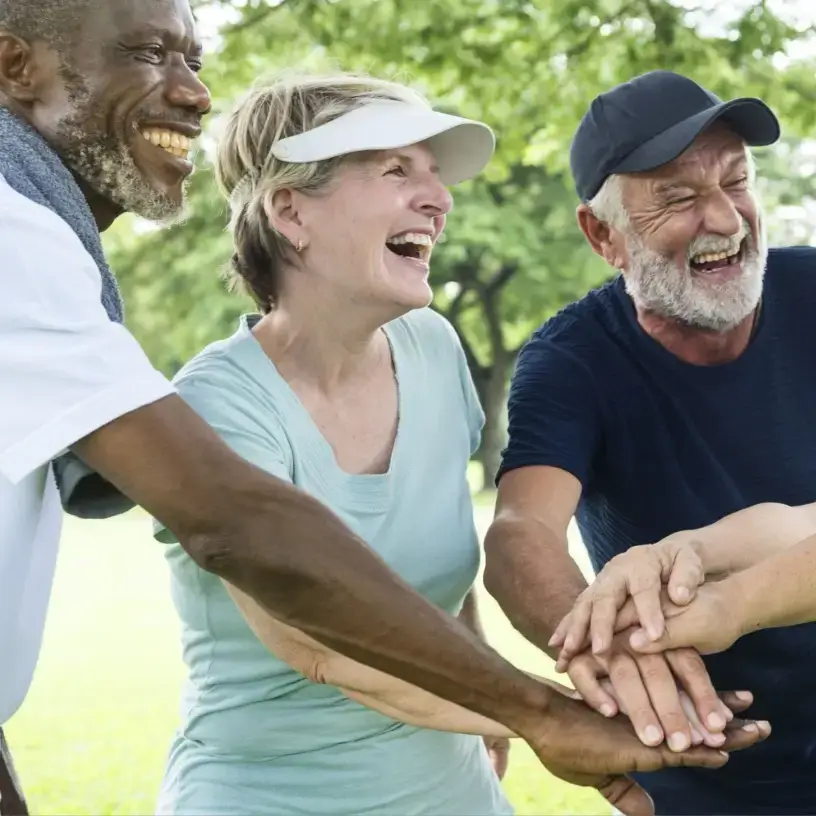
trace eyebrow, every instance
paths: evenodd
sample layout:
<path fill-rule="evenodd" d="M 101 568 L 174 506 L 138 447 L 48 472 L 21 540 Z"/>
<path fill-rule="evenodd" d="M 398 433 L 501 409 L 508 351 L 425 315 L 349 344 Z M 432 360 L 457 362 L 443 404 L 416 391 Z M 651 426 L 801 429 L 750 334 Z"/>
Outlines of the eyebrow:
<path fill-rule="evenodd" d="M 386 158 L 388 160 L 395 159 L 405 163 L 412 167 L 416 165 L 416 161 L 409 155 L 402 153 L 392 154 Z M 439 167 L 435 162 L 430 168 L 433 173 L 437 175 L 439 174 Z"/>
<path fill-rule="evenodd" d="M 205 50 L 203 44 L 199 41 L 188 38 L 186 35 L 150 24 L 145 24 L 136 31 L 132 33 L 132 37 L 154 36 L 164 42 L 169 40 L 175 42 L 182 42 L 188 44 L 187 49 L 193 56 L 201 56 Z"/>

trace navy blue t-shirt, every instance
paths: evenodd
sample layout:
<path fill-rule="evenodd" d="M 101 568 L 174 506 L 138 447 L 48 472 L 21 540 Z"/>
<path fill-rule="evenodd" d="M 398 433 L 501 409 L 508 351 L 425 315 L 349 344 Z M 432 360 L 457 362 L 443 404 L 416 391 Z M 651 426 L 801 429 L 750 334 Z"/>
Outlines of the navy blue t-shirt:
<path fill-rule="evenodd" d="M 751 344 L 735 362 L 716 366 L 697 366 L 681 361 L 642 331 L 620 277 L 571 305 L 540 328 L 520 354 L 509 398 L 510 437 L 499 474 L 528 465 L 554 466 L 574 474 L 584 486 L 576 517 L 595 571 L 632 545 L 651 543 L 677 531 L 701 527 L 748 506 L 768 501 L 799 505 L 816 500 L 816 248 L 800 247 L 770 250 L 759 322 Z M 637 777 L 654 798 L 658 814 L 816 814 L 816 623 L 755 633 L 740 640 L 729 651 L 705 659 L 716 689 L 750 689 L 756 697 L 748 716 L 770 720 L 774 732 L 764 744 L 733 755 L 721 770 L 673 769 Z"/>

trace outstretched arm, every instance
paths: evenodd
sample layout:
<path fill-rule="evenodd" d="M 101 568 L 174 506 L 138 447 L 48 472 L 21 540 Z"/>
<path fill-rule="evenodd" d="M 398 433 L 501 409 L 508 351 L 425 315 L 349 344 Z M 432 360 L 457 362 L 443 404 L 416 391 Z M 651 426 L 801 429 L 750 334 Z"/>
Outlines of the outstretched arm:
<path fill-rule="evenodd" d="M 431 729 L 487 736 L 516 736 L 507 727 L 455 704 L 446 701 L 409 683 L 360 663 L 324 646 L 299 630 L 281 623 L 270 616 L 250 597 L 225 582 L 227 590 L 256 636 L 272 653 L 313 682 L 337 686 L 345 695 L 374 710 L 408 724 Z"/>

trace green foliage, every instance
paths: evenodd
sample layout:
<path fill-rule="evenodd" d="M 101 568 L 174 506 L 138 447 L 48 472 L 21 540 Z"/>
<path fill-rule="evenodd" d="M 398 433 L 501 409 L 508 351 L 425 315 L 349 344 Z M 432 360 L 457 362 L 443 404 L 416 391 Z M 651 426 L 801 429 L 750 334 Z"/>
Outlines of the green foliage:
<path fill-rule="evenodd" d="M 207 20 L 220 12 L 230 17 L 203 75 L 215 93 L 215 122 L 254 81 L 283 68 L 356 70 L 405 81 L 425 92 L 438 106 L 489 122 L 498 134 L 497 156 L 481 179 L 455 189 L 456 207 L 449 220 L 446 240 L 434 257 L 433 279 L 437 307 L 452 319 L 465 345 L 490 420 L 500 410 L 516 349 L 536 325 L 610 274 L 588 251 L 575 223 L 575 197 L 568 176 L 568 150 L 573 131 L 591 99 L 609 86 L 651 69 L 666 67 L 693 77 L 723 97 L 754 95 L 771 101 L 789 138 L 787 151 L 766 151 L 761 164 L 771 174 L 765 188 L 770 201 L 786 202 L 812 191 L 806 178 L 793 184 L 798 139 L 816 127 L 816 87 L 813 63 L 779 61 L 786 48 L 813 32 L 797 30 L 774 15 L 766 2 L 752 2 L 717 31 L 707 15 L 665 0 L 397 0 L 284 0 L 280 2 L 201 0 L 194 5 Z M 209 341 L 229 333 L 247 302 L 227 293 L 219 277 L 230 255 L 225 212 L 205 160 L 191 188 L 191 218 L 179 228 L 135 236 L 127 223 L 105 238 L 127 298 L 130 325 L 161 369 L 171 372 Z M 784 237 L 792 235 L 789 222 L 770 219 Z M 488 440 L 494 460 L 499 438 Z"/>

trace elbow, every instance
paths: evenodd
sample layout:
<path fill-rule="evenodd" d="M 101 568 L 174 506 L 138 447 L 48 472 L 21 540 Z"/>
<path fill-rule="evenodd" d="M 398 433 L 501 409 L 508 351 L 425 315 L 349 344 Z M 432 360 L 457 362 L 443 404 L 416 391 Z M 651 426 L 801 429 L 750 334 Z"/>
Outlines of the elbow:
<path fill-rule="evenodd" d="M 484 586 L 488 593 L 498 600 L 501 594 L 501 590 L 506 581 L 506 574 L 509 567 L 507 563 L 507 552 L 505 544 L 513 534 L 511 521 L 498 516 L 491 525 L 485 537 L 484 544 L 485 561 L 483 579 Z"/>
<path fill-rule="evenodd" d="M 204 571 L 215 575 L 221 578 L 229 578 L 233 570 L 234 559 L 233 550 L 227 536 L 213 532 L 198 532 L 187 535 L 179 535 L 178 539 L 181 546 L 196 564 Z"/>

